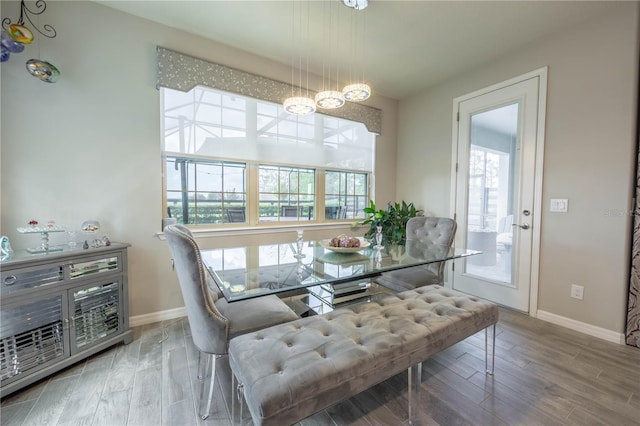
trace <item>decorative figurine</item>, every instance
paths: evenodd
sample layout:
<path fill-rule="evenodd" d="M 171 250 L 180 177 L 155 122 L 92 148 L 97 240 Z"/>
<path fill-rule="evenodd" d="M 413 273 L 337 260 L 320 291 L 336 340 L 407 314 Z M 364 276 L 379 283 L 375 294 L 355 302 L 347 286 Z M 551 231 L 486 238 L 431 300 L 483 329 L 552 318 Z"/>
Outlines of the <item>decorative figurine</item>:
<path fill-rule="evenodd" d="M 0 239 L 0 260 L 5 260 L 9 258 L 13 255 L 13 250 L 10 245 L 9 238 L 3 235 Z"/>
<path fill-rule="evenodd" d="M 86 239 L 83 244 L 83 249 L 88 249 L 89 247 L 89 245 Z"/>
<path fill-rule="evenodd" d="M 103 236 L 102 240 L 105 246 L 110 246 L 111 244 L 111 242 L 109 238 L 105 235 L 106 236 Z"/>

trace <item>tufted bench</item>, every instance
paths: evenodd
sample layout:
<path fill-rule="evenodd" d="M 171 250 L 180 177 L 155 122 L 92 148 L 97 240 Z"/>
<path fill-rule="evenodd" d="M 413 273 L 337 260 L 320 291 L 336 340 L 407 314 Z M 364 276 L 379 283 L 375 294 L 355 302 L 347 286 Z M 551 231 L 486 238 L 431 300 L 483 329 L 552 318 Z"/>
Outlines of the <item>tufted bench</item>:
<path fill-rule="evenodd" d="M 238 381 L 255 425 L 277 425 L 292 424 L 336 403 L 355 395 L 405 370 L 409 369 L 409 421 L 413 422 L 412 401 L 419 390 L 421 363 L 432 355 L 484 329 L 493 336 L 487 340 L 487 363 L 491 351 L 491 369 L 487 372 L 492 373 L 496 323 L 498 319 L 497 305 L 436 285 L 410 290 L 369 303 L 362 303 L 337 309 L 328 314 L 310 317 L 279 325 L 232 339 L 229 348 L 229 360 L 234 376 Z"/>

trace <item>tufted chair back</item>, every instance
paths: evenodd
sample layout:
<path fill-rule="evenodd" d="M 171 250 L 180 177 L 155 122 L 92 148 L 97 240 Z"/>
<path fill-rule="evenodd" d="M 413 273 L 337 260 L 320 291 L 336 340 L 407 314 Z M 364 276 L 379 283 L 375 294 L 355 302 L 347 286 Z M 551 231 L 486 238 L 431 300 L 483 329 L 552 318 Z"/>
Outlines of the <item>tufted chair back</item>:
<path fill-rule="evenodd" d="M 422 258 L 441 258 L 445 253 L 449 251 L 454 239 L 457 226 L 456 222 L 452 218 L 438 217 L 414 217 L 409 220 L 406 225 L 407 243 L 406 248 L 409 255 L 418 256 Z M 443 283 L 444 262 L 428 264 L 425 268 L 437 275 L 439 283 Z"/>
<path fill-rule="evenodd" d="M 438 217 L 425 217 L 421 216 L 412 218 L 407 222 L 406 229 L 406 249 L 409 256 L 429 259 L 442 258 L 450 249 L 454 239 L 457 226 L 456 222 L 452 218 Z M 425 268 L 437 275 L 439 283 L 443 283 L 444 262 L 440 262 L 426 265 Z"/>
<path fill-rule="evenodd" d="M 422 259 L 441 259 L 450 249 L 453 242 L 457 226 L 453 219 L 437 217 L 420 217 L 411 218 L 406 224 L 406 253 L 412 257 Z M 430 264 L 386 272 L 374 280 L 379 284 L 396 291 L 404 291 L 427 285 L 438 284 L 443 284 L 444 278 L 444 262 L 436 262 Z"/>
<path fill-rule="evenodd" d="M 168 242 L 184 300 L 192 336 L 195 346 L 202 352 L 210 354 L 225 354 L 227 350 L 227 345 L 229 329 L 229 321 L 220 313 L 216 307 L 217 294 L 209 290 L 199 248 L 191 233 L 186 227 L 179 225 L 169 225 L 163 230 Z"/>

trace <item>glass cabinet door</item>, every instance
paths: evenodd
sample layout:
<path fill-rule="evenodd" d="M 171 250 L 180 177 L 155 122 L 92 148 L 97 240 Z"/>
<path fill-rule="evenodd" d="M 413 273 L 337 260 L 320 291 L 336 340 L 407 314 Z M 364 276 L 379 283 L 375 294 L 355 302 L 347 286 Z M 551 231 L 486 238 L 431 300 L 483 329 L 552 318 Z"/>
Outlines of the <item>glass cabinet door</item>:
<path fill-rule="evenodd" d="M 70 296 L 72 323 L 71 332 L 72 352 L 76 352 L 99 341 L 117 333 L 122 330 L 123 324 L 121 313 L 121 282 L 117 281 L 108 281 L 102 284 L 93 284 L 70 291 Z"/>
<path fill-rule="evenodd" d="M 69 354 L 69 349 L 65 343 L 64 328 L 66 314 L 63 302 L 64 298 L 62 294 L 54 294 L 32 302 L 26 303 L 2 305 L 0 312 L 0 381 L 3 386 L 21 377 L 21 375 L 41 369 L 55 362 Z"/>
<path fill-rule="evenodd" d="M 90 258 L 84 258 L 79 261 L 69 264 L 69 276 L 71 280 L 76 280 L 94 275 L 94 274 L 118 272 L 122 271 L 122 260 L 119 254 L 115 254 L 110 256 L 101 256 Z"/>

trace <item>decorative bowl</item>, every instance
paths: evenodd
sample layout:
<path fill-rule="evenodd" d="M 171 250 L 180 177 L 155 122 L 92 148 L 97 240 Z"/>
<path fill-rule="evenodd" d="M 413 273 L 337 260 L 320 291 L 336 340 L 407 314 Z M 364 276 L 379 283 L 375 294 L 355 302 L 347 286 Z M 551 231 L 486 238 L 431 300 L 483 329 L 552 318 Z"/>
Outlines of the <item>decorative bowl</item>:
<path fill-rule="evenodd" d="M 369 247 L 370 242 L 365 240 L 361 238 L 357 238 L 360 240 L 360 247 L 336 247 L 330 246 L 331 239 L 320 240 L 320 245 L 324 248 L 331 251 L 338 253 L 355 253 Z"/>

